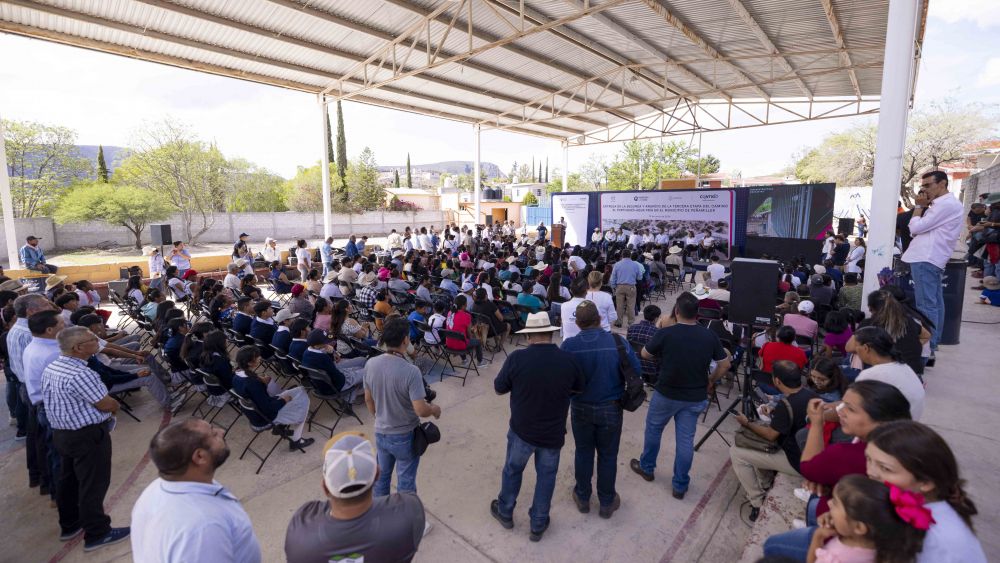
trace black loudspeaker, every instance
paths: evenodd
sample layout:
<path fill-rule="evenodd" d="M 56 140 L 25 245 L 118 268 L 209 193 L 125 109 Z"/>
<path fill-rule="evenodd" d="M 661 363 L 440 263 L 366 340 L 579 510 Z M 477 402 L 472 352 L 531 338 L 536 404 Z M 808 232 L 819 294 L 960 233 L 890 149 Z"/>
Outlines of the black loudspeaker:
<path fill-rule="evenodd" d="M 852 218 L 839 218 L 838 221 L 837 234 L 849 236 L 854 234 L 855 220 Z"/>
<path fill-rule="evenodd" d="M 777 261 L 770 260 L 738 258 L 731 263 L 732 282 L 730 289 L 729 320 L 735 323 L 758 325 L 769 325 L 774 316 L 777 287 L 780 277 L 780 267 Z"/>
<path fill-rule="evenodd" d="M 173 241 L 170 224 L 154 224 L 149 226 L 152 244 L 158 246 L 165 246 L 172 245 Z"/>

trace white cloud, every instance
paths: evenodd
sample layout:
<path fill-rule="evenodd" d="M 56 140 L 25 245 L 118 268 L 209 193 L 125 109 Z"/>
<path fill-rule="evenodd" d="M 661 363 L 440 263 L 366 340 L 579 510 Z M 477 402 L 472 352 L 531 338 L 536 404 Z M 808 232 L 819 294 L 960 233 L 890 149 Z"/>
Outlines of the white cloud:
<path fill-rule="evenodd" d="M 971 23 L 981 28 L 986 28 L 994 26 L 1000 26 L 1000 11 L 997 0 L 943 0 L 930 2 L 929 17 L 938 18 L 950 23 L 954 23 L 962 21 Z"/>
<path fill-rule="evenodd" d="M 1000 85 L 1000 57 L 995 57 L 986 61 L 986 62 L 977 78 L 977 86 L 983 87 L 988 86 Z"/>

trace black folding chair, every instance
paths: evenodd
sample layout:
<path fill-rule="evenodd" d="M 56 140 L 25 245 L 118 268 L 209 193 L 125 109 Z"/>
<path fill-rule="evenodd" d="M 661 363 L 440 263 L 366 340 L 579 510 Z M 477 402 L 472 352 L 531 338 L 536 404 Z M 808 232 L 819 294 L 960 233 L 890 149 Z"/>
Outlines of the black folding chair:
<path fill-rule="evenodd" d="M 440 382 L 446 376 L 461 378 L 464 386 L 470 371 L 475 370 L 477 375 L 481 375 L 472 350 L 468 348 L 468 340 L 464 334 L 454 331 L 441 328 L 438 332 L 441 343 L 441 353 L 452 371 L 449 373 L 442 369 Z M 451 358 L 455 356 L 463 357 L 468 355 L 469 363 L 459 367 L 464 367 L 465 371 L 464 375 L 459 375 L 456 367 Z M 446 339 L 451 339 L 461 341 L 466 344 L 466 349 L 457 349 L 448 347 L 446 343 Z"/>
<path fill-rule="evenodd" d="M 254 435 L 244 449 L 239 458 L 241 461 L 248 452 L 255 456 L 261 462 L 254 474 L 259 474 L 266 462 L 280 443 L 286 438 L 283 432 L 279 433 L 278 438 L 268 451 L 264 454 L 252 448 L 252 444 L 264 433 L 275 430 L 275 425 L 260 413 L 252 401 L 241 396 L 234 391 L 230 390 L 230 392 L 237 400 L 241 411 L 246 418 L 249 426 Z M 301 448 L 300 452 L 305 453 Z"/>
<path fill-rule="evenodd" d="M 331 438 L 340 420 L 346 415 L 353 416 L 362 426 L 363 423 L 351 405 L 350 396 L 357 386 L 342 389 L 336 393 L 329 393 L 321 392 L 320 388 L 334 389 L 328 373 L 318 369 L 300 366 L 303 375 L 313 383 L 312 388 L 308 390 L 311 395 L 319 400 L 319 404 L 310 412 L 307 420 L 310 432 L 313 424 L 329 431 Z M 316 416 L 325 404 L 337 416 L 332 426 L 327 426 L 316 421 Z"/>

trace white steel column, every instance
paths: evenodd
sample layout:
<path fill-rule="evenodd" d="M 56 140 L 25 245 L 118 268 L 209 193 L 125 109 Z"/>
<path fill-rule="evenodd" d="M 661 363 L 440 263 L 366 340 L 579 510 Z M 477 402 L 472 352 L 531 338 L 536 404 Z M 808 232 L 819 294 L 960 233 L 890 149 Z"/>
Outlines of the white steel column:
<path fill-rule="evenodd" d="M 474 208 L 474 215 L 473 228 L 479 224 L 480 217 L 481 185 L 481 145 L 480 141 L 481 133 L 481 128 L 479 124 L 474 124 L 475 147 L 474 166 L 474 184 L 473 188 Z"/>
<path fill-rule="evenodd" d="M 884 268 L 891 268 L 895 235 L 895 216 L 899 197 L 903 150 L 905 141 L 911 89 L 914 74 L 915 46 L 920 0 L 891 0 L 889 5 L 888 26 L 885 46 L 874 170 L 870 228 L 868 235 L 863 290 L 864 295 L 879 288 L 878 273 Z M 862 307 L 867 310 L 866 300 L 862 298 Z"/>
<path fill-rule="evenodd" d="M 324 232 L 324 240 L 332 235 L 331 218 L 331 213 L 330 174 L 329 170 L 330 166 L 329 155 L 330 148 L 328 107 L 324 96 L 319 94 L 317 100 L 321 113 L 322 147 L 321 173 L 322 181 L 323 218 Z"/>
<path fill-rule="evenodd" d="M 562 188 L 561 192 L 568 192 L 568 177 L 569 173 L 568 166 L 568 148 L 569 144 L 567 139 L 562 142 L 563 152 L 563 165 Z"/>
<path fill-rule="evenodd" d="M 19 259 L 15 228 L 12 197 L 6 158 L 6 152 L 3 126 L 0 120 L 0 156 L 4 157 L 0 167 L 0 203 L 3 208 L 2 212 L 5 234 L 5 239 L 8 253 L 9 269 L 17 269 L 19 265 Z"/>

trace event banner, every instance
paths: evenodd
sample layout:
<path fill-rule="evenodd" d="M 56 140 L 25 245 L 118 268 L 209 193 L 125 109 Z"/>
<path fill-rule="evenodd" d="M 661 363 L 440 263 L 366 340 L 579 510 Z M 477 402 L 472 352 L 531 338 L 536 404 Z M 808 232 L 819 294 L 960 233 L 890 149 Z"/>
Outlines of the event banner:
<path fill-rule="evenodd" d="M 565 242 L 571 245 L 577 245 L 586 246 L 589 240 L 589 234 L 587 233 L 590 197 L 585 194 L 552 194 L 552 224 L 558 223 L 561 217 L 566 222 Z"/>
<path fill-rule="evenodd" d="M 602 230 L 612 228 L 630 231 L 643 230 L 651 232 L 667 232 L 674 239 L 684 238 L 689 232 L 701 239 L 707 231 L 718 241 L 727 243 L 727 255 L 733 240 L 734 191 L 730 190 L 702 189 L 688 191 L 678 190 L 623 192 L 604 192 L 600 194 L 600 216 Z"/>

